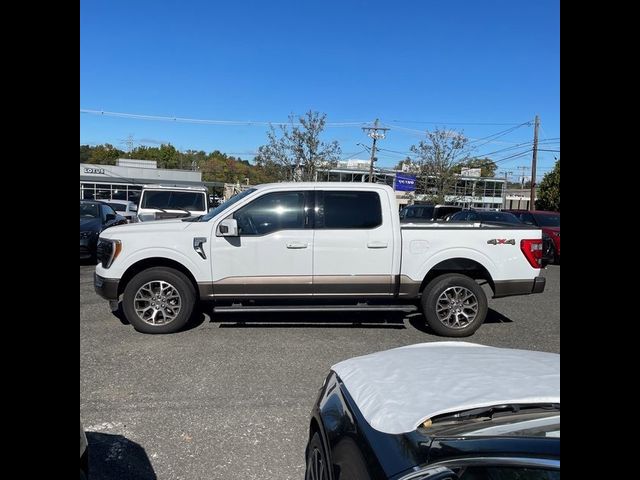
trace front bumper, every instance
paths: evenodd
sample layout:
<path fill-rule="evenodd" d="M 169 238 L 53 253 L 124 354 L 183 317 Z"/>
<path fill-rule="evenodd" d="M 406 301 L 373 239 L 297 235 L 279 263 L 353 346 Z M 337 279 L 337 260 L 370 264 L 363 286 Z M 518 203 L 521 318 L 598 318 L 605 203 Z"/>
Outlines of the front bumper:
<path fill-rule="evenodd" d="M 94 288 L 97 294 L 104 298 L 108 300 L 118 300 L 118 294 L 119 280 L 106 278 L 100 276 L 96 273 L 94 273 Z"/>
<path fill-rule="evenodd" d="M 539 276 L 531 280 L 518 280 L 498 281 L 494 282 L 494 294 L 493 298 L 497 298 L 518 295 L 524 295 L 543 292 L 546 284 L 546 280 L 545 277 Z"/>

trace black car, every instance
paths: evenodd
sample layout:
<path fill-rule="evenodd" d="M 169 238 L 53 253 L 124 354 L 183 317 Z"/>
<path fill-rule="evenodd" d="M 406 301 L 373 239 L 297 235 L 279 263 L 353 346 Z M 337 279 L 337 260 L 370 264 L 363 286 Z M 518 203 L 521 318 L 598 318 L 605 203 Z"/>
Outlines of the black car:
<path fill-rule="evenodd" d="M 465 342 L 431 342 L 393 349 L 343 361 L 332 367 L 312 411 L 306 455 L 306 480 L 427 480 L 440 479 L 491 480 L 495 479 L 554 480 L 560 478 L 560 417 L 559 354 L 489 347 Z"/>
<path fill-rule="evenodd" d="M 99 201 L 87 200 L 80 200 L 80 259 L 95 259 L 97 242 L 100 232 L 107 228 L 112 226 L 126 224 L 127 222 L 126 218 L 118 214 L 107 204 Z"/>
<path fill-rule="evenodd" d="M 482 210 L 466 209 L 458 212 L 449 217 L 448 222 L 472 222 L 506 224 L 524 225 L 524 223 L 514 215 L 510 213 L 492 210 Z"/>
<path fill-rule="evenodd" d="M 463 207 L 448 205 L 427 205 L 415 204 L 404 207 L 400 212 L 400 219 L 402 223 L 419 223 L 443 221 L 448 216 L 460 211 Z"/>

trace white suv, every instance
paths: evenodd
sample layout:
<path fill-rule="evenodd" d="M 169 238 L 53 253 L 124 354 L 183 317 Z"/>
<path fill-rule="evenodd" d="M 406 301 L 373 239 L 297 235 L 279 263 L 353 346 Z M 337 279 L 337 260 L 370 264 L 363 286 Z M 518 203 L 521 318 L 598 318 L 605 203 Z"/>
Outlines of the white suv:
<path fill-rule="evenodd" d="M 208 193 L 206 187 L 182 187 L 155 185 L 149 185 L 143 187 L 140 197 L 137 214 L 139 221 L 144 221 L 183 217 L 205 215 L 208 211 Z"/>

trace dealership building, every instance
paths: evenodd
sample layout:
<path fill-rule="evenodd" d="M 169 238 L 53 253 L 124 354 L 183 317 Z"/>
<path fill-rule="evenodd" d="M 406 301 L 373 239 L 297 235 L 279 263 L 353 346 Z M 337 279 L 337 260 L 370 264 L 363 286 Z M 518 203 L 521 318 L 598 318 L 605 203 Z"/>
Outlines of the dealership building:
<path fill-rule="evenodd" d="M 481 177 L 481 169 L 463 169 L 463 173 L 457 176 L 455 181 L 444 194 L 446 204 L 459 206 L 467 208 L 488 208 L 493 209 L 502 208 L 505 203 L 505 178 Z M 400 207 L 408 204 L 426 202 L 434 194 L 438 193 L 434 182 L 429 178 L 420 181 L 426 181 L 426 190 L 429 194 L 415 194 L 418 181 L 417 175 L 397 170 L 374 168 L 374 182 L 379 183 L 384 183 L 395 189 L 397 202 Z M 338 162 L 337 168 L 320 170 L 317 177 L 319 181 L 356 182 L 369 182 L 369 160 L 349 160 Z"/>
<path fill-rule="evenodd" d="M 93 199 L 110 200 L 115 199 L 137 201 L 143 185 L 158 184 L 173 186 L 191 186 L 222 187 L 223 183 L 202 181 L 202 173 L 198 171 L 186 170 L 157 168 L 157 161 L 130 159 L 118 159 L 115 165 L 103 165 L 80 163 L 80 199 Z"/>

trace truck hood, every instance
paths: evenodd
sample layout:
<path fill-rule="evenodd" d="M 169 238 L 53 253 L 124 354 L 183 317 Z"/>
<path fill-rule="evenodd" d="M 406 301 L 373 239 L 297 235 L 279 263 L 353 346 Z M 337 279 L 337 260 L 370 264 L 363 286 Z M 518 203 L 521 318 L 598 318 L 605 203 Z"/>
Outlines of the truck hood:
<path fill-rule="evenodd" d="M 170 232 L 178 232 L 186 229 L 194 223 L 190 222 L 184 222 L 179 219 L 170 219 L 166 220 L 162 220 L 134 223 L 111 227 L 104 231 L 101 236 L 105 238 L 117 237 L 118 235 L 139 234 L 147 233 L 152 234 L 160 234 Z"/>

